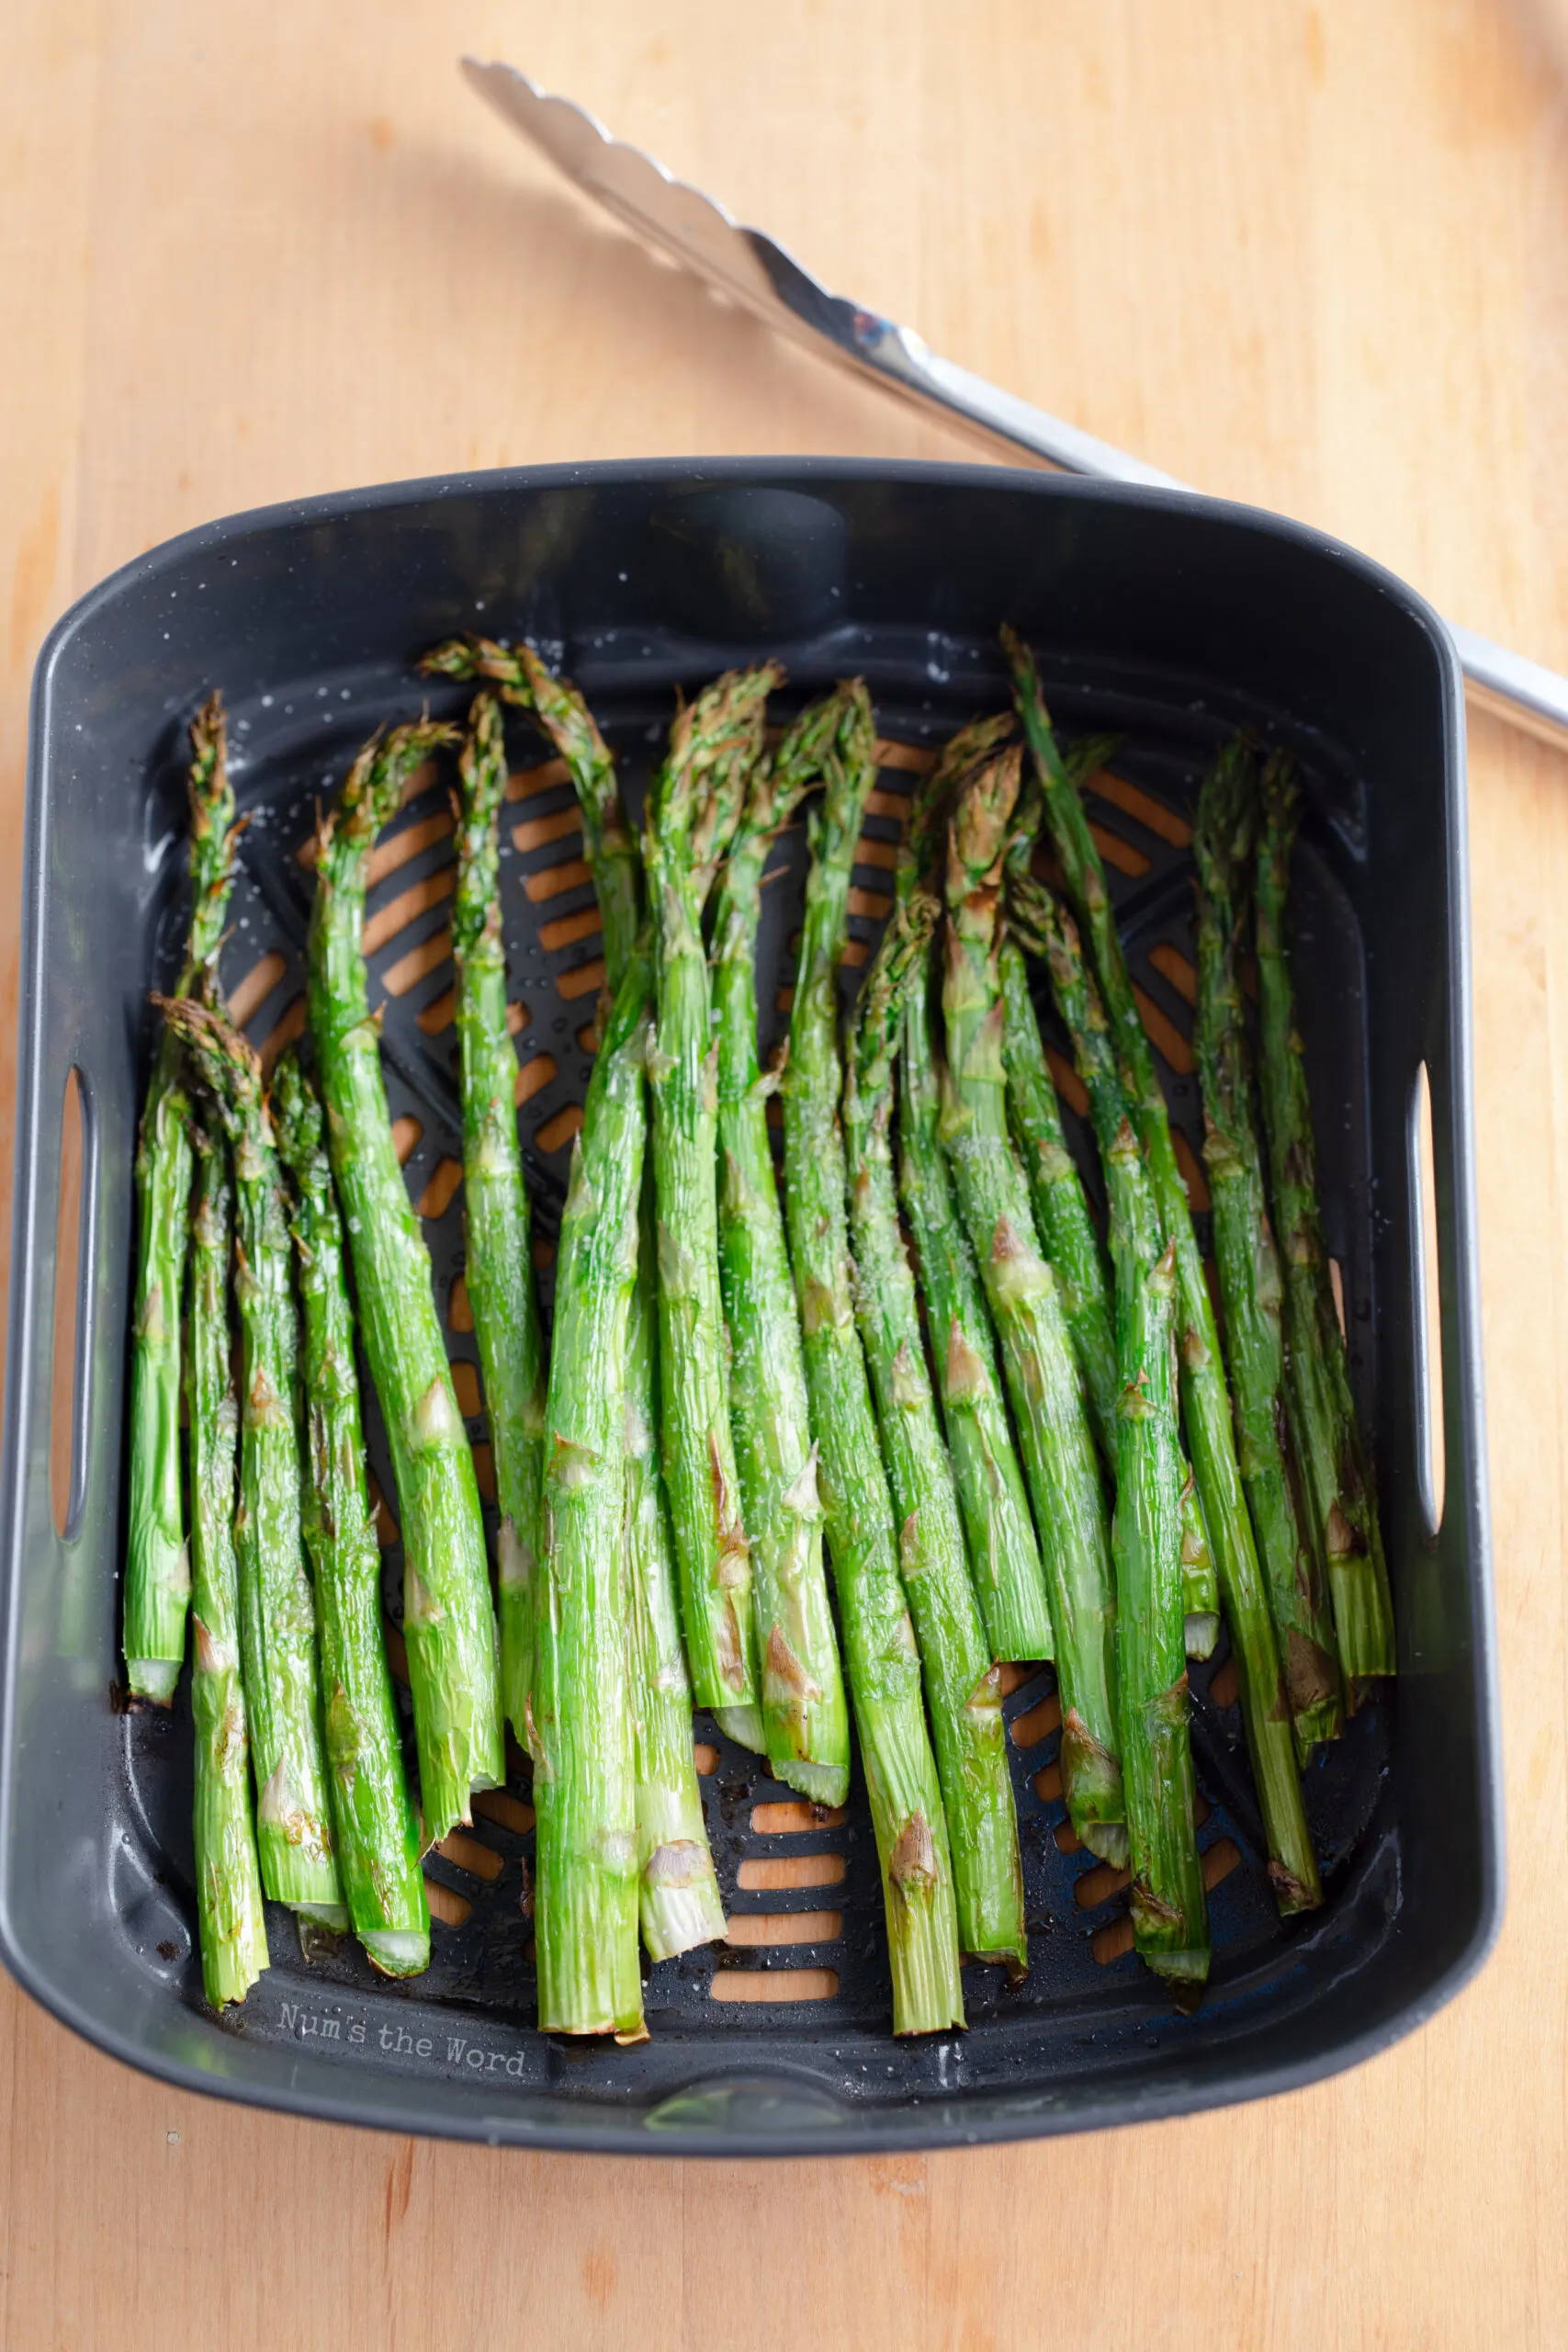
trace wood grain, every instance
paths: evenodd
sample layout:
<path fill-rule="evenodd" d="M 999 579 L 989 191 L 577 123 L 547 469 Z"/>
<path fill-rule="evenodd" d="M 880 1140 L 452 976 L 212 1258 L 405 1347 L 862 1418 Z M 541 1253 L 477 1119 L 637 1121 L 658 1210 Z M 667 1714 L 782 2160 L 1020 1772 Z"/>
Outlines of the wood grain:
<path fill-rule="evenodd" d="M 0 407 L 0 1103 L 10 1104 L 27 679 L 44 627 L 72 596 L 142 548 L 223 511 L 349 483 L 525 459 L 727 450 L 967 455 L 968 445 L 778 345 L 580 209 L 462 91 L 457 52 L 506 53 L 784 238 L 833 282 L 919 323 L 938 347 L 1192 481 L 1314 519 L 1401 570 L 1454 616 L 1568 665 L 1568 119 L 1560 50 L 1523 0 L 694 0 L 304 5 L 293 0 L 12 0 L 0 96 L 0 266 L 9 334 Z M 527 2159 L 287 2123 L 164 2091 L 88 2052 L 7 1985 L 0 1994 L 0 2341 L 23 2352 L 157 2346 L 436 2347 L 532 2342 L 671 2352 L 782 2346 L 1307 2347 L 1561 2346 L 1568 2301 L 1564 2101 L 1568 1869 L 1563 1596 L 1568 1402 L 1568 765 L 1489 724 L 1472 734 L 1472 833 L 1483 1250 L 1512 1887 L 1502 1945 L 1481 1979 L 1422 2033 L 1345 2079 L 1265 2106 L 1133 2132 L 932 2160 L 731 2167 Z"/>

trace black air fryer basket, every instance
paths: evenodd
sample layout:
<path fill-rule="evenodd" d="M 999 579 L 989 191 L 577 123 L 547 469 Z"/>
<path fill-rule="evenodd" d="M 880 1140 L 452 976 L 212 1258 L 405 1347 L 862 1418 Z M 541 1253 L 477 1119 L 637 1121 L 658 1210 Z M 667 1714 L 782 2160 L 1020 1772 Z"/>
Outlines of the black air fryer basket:
<path fill-rule="evenodd" d="M 744 2154 L 942 2146 L 1184 2111 L 1310 2081 L 1383 2046 L 1449 1998 L 1485 1954 L 1502 1897 L 1474 1224 L 1462 716 L 1454 656 L 1430 611 L 1388 575 L 1305 529 L 1199 499 L 981 469 L 763 461 L 549 469 L 378 489 L 220 522 L 139 560 L 85 598 L 54 630 L 37 669 L 28 806 L 15 1220 L 0 1566 L 0 1939 L 21 1983 L 95 2043 L 172 2082 L 332 2119 L 543 2147 Z M 1400 1679 L 1306 1776 L 1327 1896 L 1321 1913 L 1281 1924 L 1271 1902 L 1238 1712 L 1209 1692 L 1226 1649 L 1194 1672 L 1195 1750 L 1213 1888 L 1213 1978 L 1196 2015 L 1179 2016 L 1117 1933 L 1122 1890 L 1071 1843 L 1055 1788 L 1053 1676 L 1015 1677 L 1010 1715 L 1032 1939 L 1027 1981 L 966 1971 L 967 2033 L 895 2043 L 870 1822 L 857 1785 L 842 1819 L 815 1820 L 699 1715 L 708 1821 L 734 1940 L 651 1970 L 642 2047 L 581 2046 L 535 2032 L 522 1780 L 429 1863 L 438 1918 L 427 1977 L 389 1985 L 349 1947 L 307 1968 L 286 1915 L 268 1910 L 274 1964 L 238 2011 L 206 2011 L 194 1939 L 188 1718 L 116 1710 L 134 1131 L 153 1036 L 147 992 L 175 973 L 184 917 L 184 726 L 199 697 L 222 685 L 246 830 L 222 976 L 259 1046 L 295 1034 L 311 876 L 298 853 L 353 751 L 378 721 L 466 700 L 415 676 L 420 651 L 460 628 L 535 639 L 588 693 L 637 799 L 681 689 L 767 651 L 788 664 L 785 707 L 845 673 L 866 677 L 886 755 L 855 898 L 856 956 L 875 938 L 910 770 L 958 723 L 1006 698 L 996 630 L 1009 618 L 1039 648 L 1052 712 L 1067 732 L 1117 731 L 1116 794 L 1091 806 L 1180 1131 L 1201 1146 L 1190 1033 L 1190 880 L 1184 818 L 1215 746 L 1242 722 L 1298 754 L 1309 796 L 1297 884 L 1297 973 L 1332 1249 L 1341 1269 L 1355 1382 L 1376 1455 L 1399 1629 Z M 447 911 L 453 857 L 443 776 L 397 820 L 370 904 L 372 995 L 386 995 L 386 1076 L 476 1444 L 485 1430 L 465 1302 Z M 525 1141 L 547 1259 L 588 1068 L 600 944 L 568 786 L 518 718 L 502 880 Z M 1424 1068 L 1430 1082 L 1446 1476 L 1433 1500 L 1416 1103 Z M 74 1069 L 85 1122 L 77 1297 L 55 1304 L 62 1101 Z M 761 978 L 766 1019 L 786 980 L 804 876 L 799 835 L 768 899 Z M 386 1589 L 395 1616 L 401 1556 L 389 1545 Z M 372 1464 L 392 1494 L 373 1413 Z"/>

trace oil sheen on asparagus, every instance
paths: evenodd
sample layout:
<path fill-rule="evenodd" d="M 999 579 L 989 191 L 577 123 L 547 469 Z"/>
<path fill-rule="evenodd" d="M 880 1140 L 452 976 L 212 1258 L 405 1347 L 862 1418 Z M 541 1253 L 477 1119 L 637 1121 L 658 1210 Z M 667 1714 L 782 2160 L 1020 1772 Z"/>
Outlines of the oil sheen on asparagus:
<path fill-rule="evenodd" d="M 773 753 L 757 761 L 719 886 L 714 936 L 714 1000 L 718 1031 L 719 1264 L 730 1351 L 730 1409 L 745 1515 L 751 1544 L 752 1600 L 765 1751 L 774 1776 L 826 1806 L 843 1803 L 849 1777 L 849 1715 L 826 1580 L 823 1527 L 799 1323 L 767 1124 L 766 1104 L 776 1080 L 760 1072 L 755 969 L 764 865 L 771 847 L 819 771 L 847 707 L 840 692 L 808 707 Z"/>
<path fill-rule="evenodd" d="M 1055 1277 L 1038 1243 L 1025 1180 L 1009 1134 L 1001 1042 L 1004 1014 L 996 955 L 1002 857 L 1020 782 L 1020 752 L 1012 746 L 977 766 L 960 790 L 949 831 L 944 1007 L 947 1031 L 949 1096 L 943 1125 L 958 1196 L 995 1321 L 1047 1571 L 1063 1715 L 1061 1755 L 1064 1790 L 1074 1827 L 1089 1850 L 1121 1865 L 1127 1851 L 1116 1707 L 1114 1579 L 1100 1469 Z"/>
<path fill-rule="evenodd" d="M 123 1647 L 130 1691 L 165 1706 L 172 1702 L 185 1652 L 191 1570 L 180 1477 L 180 1319 L 192 1170 L 186 1097 L 175 1039 L 160 1023 L 136 1157 L 137 1250 L 130 1387 L 128 1540 L 123 1600 Z M 187 997 L 215 970 L 231 880 L 235 802 L 227 772 L 226 729 L 220 697 L 213 694 L 190 725 L 191 762 L 188 776 L 190 915 L 186 957 L 174 994 Z"/>
<path fill-rule="evenodd" d="M 421 722 L 377 735 L 361 752 L 317 836 L 317 885 L 309 940 L 309 1011 L 332 1159 L 350 1242 L 362 1337 L 389 1435 L 405 1555 L 403 1626 L 413 1700 L 424 1829 L 434 1842 L 470 1817 L 470 1791 L 498 1785 L 504 1776 L 498 1645 L 479 1493 L 433 1294 L 429 1257 L 394 1146 L 380 1061 L 378 1020 L 370 1012 L 362 939 L 369 854 L 423 762 L 453 738 L 448 728 Z"/>
<path fill-rule="evenodd" d="M 663 1462 L 680 1566 L 682 1615 L 694 1691 L 733 1737 L 758 1750 L 764 1745 L 754 1651 L 750 1559 L 741 1511 L 724 1363 L 716 1176 L 717 1053 L 702 913 L 716 873 L 739 820 L 746 785 L 761 746 L 766 697 L 780 673 L 766 665 L 727 674 L 680 712 L 649 796 L 644 831 L 645 865 L 657 942 L 658 1031 L 649 1059 L 657 1207 Z"/>
<path fill-rule="evenodd" d="M 298 1314 L 284 1183 L 256 1052 L 222 1017 L 192 999 L 158 1001 L 226 1129 L 231 1148 L 237 1198 L 236 1294 L 242 1338 L 241 1481 L 234 1529 L 239 1574 L 243 1668 L 256 1791 L 257 1847 L 265 1893 L 323 1926 L 339 1931 L 349 1924 L 340 1877 L 324 1760 L 315 1599 L 303 1544 L 303 1497 L 296 1406 L 299 1380 Z"/>
<path fill-rule="evenodd" d="M 1350 1389 L 1348 1369 L 1323 1236 L 1311 1109 L 1285 942 L 1291 865 L 1299 813 L 1299 788 L 1290 756 L 1274 752 L 1264 768 L 1261 783 L 1263 811 L 1256 878 L 1256 937 L 1260 1016 L 1259 1091 L 1269 1153 L 1276 1230 L 1283 1268 L 1285 1353 L 1292 1423 L 1305 1476 L 1308 1503 L 1329 1585 L 1348 1702 L 1354 1706 L 1364 1679 L 1393 1674 L 1396 1663 L 1391 1594 L 1376 1500 Z"/>
<path fill-rule="evenodd" d="M 269 1963 L 254 1818 L 249 1737 L 241 1665 L 238 1569 L 233 1539 L 239 1417 L 228 1306 L 233 1225 L 233 1196 L 225 1136 L 203 1109 L 192 1116 L 197 1175 L 191 1207 L 186 1378 L 192 1521 L 191 1702 L 194 1739 L 194 1840 L 200 1949 L 206 1997 L 215 2007 L 241 2000 Z"/>
<path fill-rule="evenodd" d="M 824 763 L 824 793 L 807 818 L 811 854 L 784 1092 L 787 1227 L 800 1312 L 811 1412 L 819 1444 L 819 1478 L 854 1720 L 882 1877 L 897 2034 L 939 2031 L 964 2022 L 953 1870 L 941 1792 L 925 1720 L 919 1651 L 898 1575 L 895 1521 L 855 1317 L 847 1232 L 845 1157 L 839 1118 L 838 978 L 846 939 L 851 880 L 866 803 L 875 780 L 874 731 L 868 696 L 859 684 L 848 694 L 837 738 Z"/>
<path fill-rule="evenodd" d="M 645 1149 L 640 1193 L 637 1279 L 628 1313 L 626 1380 L 624 1539 L 629 1586 L 627 1608 L 637 1829 L 637 1887 L 643 1941 L 652 1960 L 666 1959 L 725 1935 L 725 1921 L 706 1831 L 693 1749 L 691 1686 L 681 1633 L 672 1537 L 658 1452 L 656 1228 L 651 1161 Z M 640 853 L 620 792 L 613 758 L 581 695 L 525 645 L 510 650 L 481 639 L 469 647 L 465 657 L 510 700 L 531 712 L 566 763 L 580 804 L 584 854 L 598 900 L 606 977 L 597 1023 L 607 1030 L 615 994 L 637 949 L 642 906 Z M 449 646 L 432 663 L 462 675 Z"/>
<path fill-rule="evenodd" d="M 1209 1957 L 1205 1896 L 1197 1849 L 1184 1632 L 1180 1502 L 1186 1475 L 1179 1446 L 1175 1380 L 1174 1253 L 1161 1235 L 1157 1208 L 1099 993 L 1086 969 L 1077 926 L 1037 882 L 1029 881 L 1032 921 L 1021 929 L 1040 942 L 1088 1102 L 1106 1181 L 1121 1383 L 1117 1412 L 1117 1501 L 1113 1534 L 1118 1595 L 1118 1656 L 1123 1767 L 1133 1877 L 1131 1908 L 1137 1950 L 1155 1972 L 1190 1983 L 1205 1978 Z"/>
<path fill-rule="evenodd" d="M 272 1096 L 280 1155 L 291 1181 L 302 1329 L 302 1368 L 307 1451 L 303 1526 L 313 1568 L 324 1710 L 324 1740 L 342 1881 L 354 1930 L 378 1972 L 395 1978 L 418 1973 L 429 1964 L 430 1927 L 416 1817 L 404 1770 L 400 1733 L 383 1632 L 380 1554 L 367 1486 L 352 1312 L 346 1284 L 343 1228 L 327 1152 L 321 1102 L 296 1053 L 289 1052 L 277 1066 Z"/>
<path fill-rule="evenodd" d="M 1065 877 L 1067 898 L 1088 944 L 1154 1190 L 1163 1234 L 1176 1248 L 1178 1354 L 1182 1414 L 1237 1668 L 1244 1719 L 1269 1853 L 1269 1873 L 1277 1902 L 1286 1915 L 1317 1905 L 1322 1892 L 1302 1798 L 1292 1725 L 1270 1613 L 1241 1483 L 1220 1341 L 1164 1099 L 1120 940 L 1102 865 L 1079 796 L 1056 743 L 1033 658 L 1010 631 L 1003 637 L 1012 667 L 1016 702 L 1044 802 L 1044 826 Z"/>
<path fill-rule="evenodd" d="M 978 1269 L 957 1204 L 942 1135 L 941 1077 L 931 1017 L 931 956 L 905 991 L 901 1036 L 898 1192 L 913 1240 L 932 1343 L 937 1385 L 976 1591 L 994 1657 L 1002 1661 L 1049 1659 L 1055 1651 L 1044 1572 L 1007 1407 L 992 1327 Z M 1010 730 L 1006 714 L 961 732 L 912 795 L 907 835 L 896 864 L 895 903 L 907 905 L 919 884 L 931 881 L 944 850 L 942 818 L 957 780 Z"/>
<path fill-rule="evenodd" d="M 1310 1532 L 1286 1411 L 1280 1268 L 1266 1206 L 1260 1155 L 1253 1125 L 1239 954 L 1245 893 L 1249 893 L 1257 809 L 1250 753 L 1239 741 L 1224 751 L 1201 786 L 1193 848 L 1198 878 L 1198 980 L 1194 1044 L 1205 1110 L 1205 1148 L 1240 1466 L 1269 1598 L 1300 1760 L 1304 1763 L 1314 1743 L 1337 1736 L 1342 1722 L 1340 1679 L 1326 1581 Z"/>
<path fill-rule="evenodd" d="M 1015 1977 L 1028 1970 L 1022 1880 L 998 1667 L 991 1655 L 971 1581 L 963 1526 L 926 1360 L 916 1287 L 899 1229 L 891 1147 L 895 1064 L 905 989 L 924 976 L 938 910 L 934 899 L 919 892 L 895 912 L 863 990 L 855 1050 L 846 1083 L 844 1124 L 858 1322 L 872 1382 L 899 1538 L 899 1566 L 918 1641 L 953 1862 L 961 1949 L 975 1959 L 1003 1962 Z"/>

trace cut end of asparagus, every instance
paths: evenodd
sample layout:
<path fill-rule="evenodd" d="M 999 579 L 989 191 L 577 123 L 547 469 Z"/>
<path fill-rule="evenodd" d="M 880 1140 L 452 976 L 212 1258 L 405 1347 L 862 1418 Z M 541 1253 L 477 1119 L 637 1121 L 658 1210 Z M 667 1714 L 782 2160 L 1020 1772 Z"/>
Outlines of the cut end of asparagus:
<path fill-rule="evenodd" d="M 382 1974 L 394 1978 L 404 1978 L 423 1973 L 429 1965 L 430 1938 L 428 1929 L 385 1930 L 362 1931 L 359 1939 L 373 1966 Z"/>
<path fill-rule="evenodd" d="M 308 1964 L 331 1956 L 335 1951 L 338 1939 L 350 1931 L 350 1917 L 345 1905 L 295 1905 L 296 1921 L 302 1958 Z"/>
<path fill-rule="evenodd" d="M 1188 1612 L 1184 1622 L 1184 1646 L 1187 1658 L 1196 1661 L 1205 1661 L 1211 1657 L 1217 1642 L 1220 1621 L 1218 1611 Z"/>
<path fill-rule="evenodd" d="M 793 1758 L 786 1759 L 773 1759 L 771 1766 L 774 1778 L 807 1798 L 815 1805 L 827 1809 L 835 1809 L 844 1804 L 848 1793 L 849 1771 L 847 1767 Z"/>
<path fill-rule="evenodd" d="M 708 1849 L 683 1839 L 678 1846 L 659 1849 L 644 1868 L 639 1910 L 642 1937 L 651 1961 L 659 1962 L 725 1939 L 728 1930 Z"/>
<path fill-rule="evenodd" d="M 712 1711 L 715 1722 L 724 1736 L 737 1744 L 759 1754 L 766 1753 L 766 1743 L 761 1711 L 753 1702 L 737 1705 L 715 1707 Z"/>
<path fill-rule="evenodd" d="M 167 1707 L 173 1702 L 183 1664 L 181 1659 L 139 1659 L 127 1661 L 128 1688 L 134 1696 L 159 1706 Z"/>
<path fill-rule="evenodd" d="M 1302 1879 L 1277 1860 L 1270 1860 L 1268 1868 L 1270 1883 L 1281 1917 L 1288 1917 L 1320 1906 L 1323 1900 L 1322 1890 L 1314 1873 L 1310 1882 Z"/>
<path fill-rule="evenodd" d="M 1091 1820 L 1078 1826 L 1083 1844 L 1092 1854 L 1119 1869 L 1126 1869 L 1130 1860 L 1130 1842 L 1126 1823 Z"/>

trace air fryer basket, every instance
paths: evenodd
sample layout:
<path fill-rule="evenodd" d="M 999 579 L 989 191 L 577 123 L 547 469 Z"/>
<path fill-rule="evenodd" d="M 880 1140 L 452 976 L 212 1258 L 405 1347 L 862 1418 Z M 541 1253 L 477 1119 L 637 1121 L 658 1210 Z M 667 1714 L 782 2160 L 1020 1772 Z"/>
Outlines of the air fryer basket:
<path fill-rule="evenodd" d="M 175 2082 L 335 2119 L 539 2146 L 733 2154 L 944 2145 L 1180 2111 L 1310 2080 L 1380 2046 L 1432 2011 L 1481 1961 L 1497 1922 L 1501 1873 L 1472 1174 L 1462 731 L 1455 664 L 1438 623 L 1398 582 L 1305 530 L 1208 502 L 985 469 L 764 461 L 517 471 L 367 492 L 220 522 L 139 560 L 65 616 L 38 665 L 29 786 L 0 1626 L 0 1939 L 21 1982 L 94 2041 Z M 352 1948 L 306 1967 L 287 1917 L 269 1910 L 273 1966 L 238 2012 L 202 2007 L 191 1876 L 189 1720 L 116 1709 L 133 1134 L 152 1036 L 146 991 L 174 974 L 183 918 L 183 722 L 212 684 L 225 690 L 245 835 L 222 976 L 253 1037 L 269 1052 L 299 1029 L 312 811 L 376 722 L 466 698 L 420 683 L 412 661 L 453 628 L 531 635 L 586 689 L 638 799 L 680 687 L 769 651 L 788 664 L 786 703 L 857 672 L 874 693 L 886 760 L 853 899 L 856 958 L 874 941 L 910 775 L 953 726 L 1005 696 L 995 630 L 1008 617 L 1037 643 L 1057 721 L 1123 738 L 1094 816 L 1201 1206 L 1201 1114 L 1189 1048 L 1191 933 L 1186 817 L 1205 760 L 1242 721 L 1298 752 L 1310 802 L 1298 868 L 1298 989 L 1357 1389 L 1375 1448 L 1399 1622 L 1400 1680 L 1307 1775 L 1328 1899 L 1319 1915 L 1281 1925 L 1269 1897 L 1238 1710 L 1224 1699 L 1225 1645 L 1192 1677 L 1215 1969 L 1199 2013 L 1181 2018 L 1128 1951 L 1119 1883 L 1070 1843 L 1056 1779 L 1053 1674 L 1015 1672 L 1009 1703 L 1032 1936 L 1028 1981 L 966 1971 L 967 2033 L 895 2043 L 874 1849 L 858 1785 L 842 1818 L 816 1818 L 698 1716 L 703 1783 L 732 1941 L 651 1970 L 644 2046 L 577 2046 L 532 2030 L 526 1781 L 516 1777 L 428 1865 L 437 1920 L 430 1974 L 405 1987 L 377 1981 Z M 366 933 L 392 1103 L 484 1479 L 483 1402 L 465 1296 L 447 917 L 452 853 L 446 775 L 434 773 L 382 843 Z M 600 946 L 570 786 L 523 718 L 512 721 L 502 890 L 542 1289 L 590 1059 Z M 1421 1067 L 1429 1074 L 1435 1158 L 1447 1491 L 1436 1533 L 1423 1502 L 1425 1364 L 1413 1102 Z M 85 1125 L 74 1384 L 54 1383 L 70 1468 L 60 1533 L 50 1491 L 53 1332 L 62 1094 L 75 1069 Z M 761 956 L 765 1021 L 787 981 L 804 876 L 798 832 L 778 852 Z M 392 1513 L 383 1515 L 389 1610 L 395 1620 L 401 1564 Z M 372 1463 L 396 1512 L 374 1413 Z"/>

